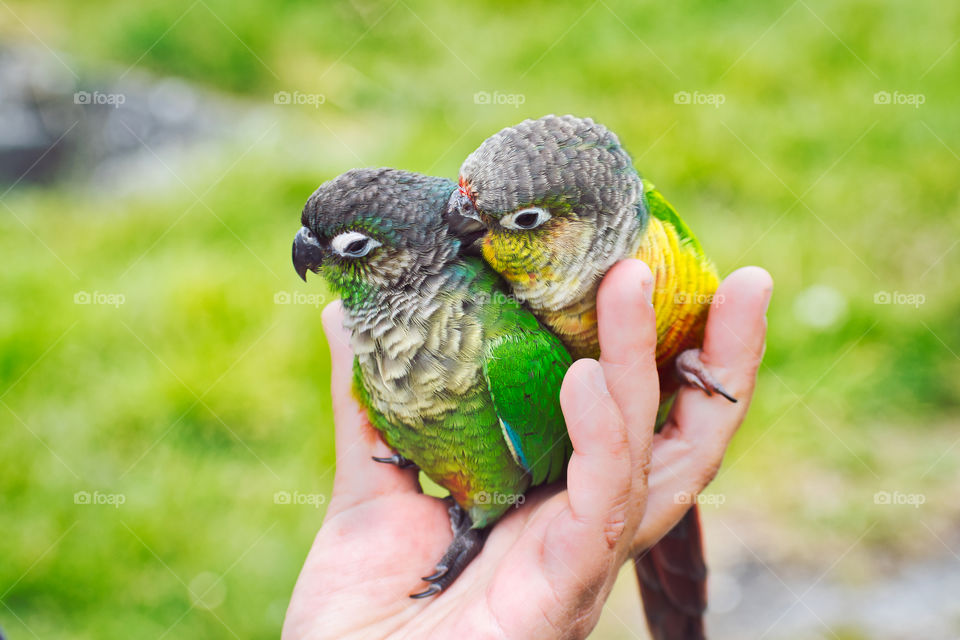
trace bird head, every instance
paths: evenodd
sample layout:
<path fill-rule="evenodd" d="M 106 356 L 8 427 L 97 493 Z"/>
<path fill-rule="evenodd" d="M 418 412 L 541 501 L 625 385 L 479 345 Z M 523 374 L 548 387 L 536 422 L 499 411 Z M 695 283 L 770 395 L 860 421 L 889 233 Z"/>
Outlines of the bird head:
<path fill-rule="evenodd" d="M 367 304 L 375 294 L 418 287 L 427 277 L 438 272 L 457 256 L 461 241 L 448 230 L 444 217 L 448 201 L 456 185 L 450 180 L 387 168 L 351 170 L 320 186 L 308 199 L 301 216 L 302 225 L 295 237 L 292 250 L 293 265 L 304 281 L 308 270 L 321 274 L 349 307 Z"/>
<path fill-rule="evenodd" d="M 535 308 L 559 308 L 579 299 L 614 262 L 623 257 L 637 228 L 643 224 L 645 211 L 638 205 L 642 197 L 642 182 L 614 132 L 590 119 L 551 115 L 503 129 L 483 142 L 462 164 L 457 190 L 451 196 L 448 211 L 451 227 L 471 233 L 478 223 L 486 229 L 481 248 L 485 260 L 511 284 L 515 292 Z"/>

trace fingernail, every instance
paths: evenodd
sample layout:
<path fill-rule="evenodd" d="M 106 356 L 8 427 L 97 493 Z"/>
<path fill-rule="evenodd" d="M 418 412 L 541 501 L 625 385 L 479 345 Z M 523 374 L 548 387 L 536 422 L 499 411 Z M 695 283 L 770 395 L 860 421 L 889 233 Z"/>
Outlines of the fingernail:
<path fill-rule="evenodd" d="M 772 286 L 765 291 L 766 298 L 764 306 L 764 316 L 767 312 L 772 298 Z"/>
<path fill-rule="evenodd" d="M 641 288 L 645 298 L 648 303 L 652 304 L 655 280 L 652 272 L 647 265 L 646 272 L 641 280 Z M 645 267 L 647 263 L 643 263 Z"/>
<path fill-rule="evenodd" d="M 642 286 L 645 298 L 648 303 L 652 305 L 654 288 L 654 282 L 652 278 L 644 281 Z"/>
<path fill-rule="evenodd" d="M 595 392 L 600 395 L 608 394 L 608 390 L 603 370 L 599 363 L 595 362 L 590 371 L 588 377 L 588 383 Z"/>

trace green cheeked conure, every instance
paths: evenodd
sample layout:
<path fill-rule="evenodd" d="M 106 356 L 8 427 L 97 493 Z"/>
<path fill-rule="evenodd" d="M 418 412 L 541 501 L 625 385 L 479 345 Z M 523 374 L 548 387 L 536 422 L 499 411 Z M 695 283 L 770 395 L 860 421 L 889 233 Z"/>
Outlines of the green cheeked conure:
<path fill-rule="evenodd" d="M 417 467 L 450 493 L 452 504 L 449 511 L 455 538 L 416 598 L 434 595 L 449 586 L 480 551 L 487 530 L 529 487 L 561 479 L 572 451 L 559 401 L 559 389 L 572 359 L 560 341 L 541 326 L 535 316 L 512 299 L 502 281 L 480 258 L 460 256 L 461 240 L 449 231 L 445 218 L 448 200 L 457 187 L 453 181 L 390 169 L 360 169 L 346 173 L 320 186 L 306 203 L 293 245 L 293 264 L 304 280 L 308 269 L 320 274 L 341 297 L 355 359 L 355 394 L 368 413 L 370 422 L 396 454 L 376 461 Z"/>
<path fill-rule="evenodd" d="M 657 323 L 657 363 L 660 374 L 662 403 L 665 409 L 682 381 L 735 402 L 699 360 L 708 309 L 718 283 L 717 272 L 691 231 L 660 193 L 637 173 L 630 157 L 613 132 L 589 119 L 552 115 L 504 129 L 487 139 L 461 165 L 458 190 L 450 200 L 450 225 L 472 241 L 479 226 L 487 232 L 477 242 L 486 262 L 509 282 L 515 296 L 561 339 L 574 357 L 599 357 L 600 349 L 597 332 L 596 299 L 599 282 L 608 269 L 623 258 L 640 258 L 650 267 L 655 277 L 654 305 Z M 667 536 L 635 560 L 649 626 L 656 640 L 703 638 L 702 614 L 706 606 L 705 571 L 698 516 L 695 505 Z"/>

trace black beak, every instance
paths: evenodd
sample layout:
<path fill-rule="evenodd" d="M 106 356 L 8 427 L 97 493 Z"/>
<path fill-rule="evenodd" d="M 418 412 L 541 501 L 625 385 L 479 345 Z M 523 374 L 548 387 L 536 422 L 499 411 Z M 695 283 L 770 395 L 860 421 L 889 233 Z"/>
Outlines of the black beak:
<path fill-rule="evenodd" d="M 451 196 L 448 203 L 446 219 L 450 231 L 461 240 L 461 245 L 467 253 L 475 253 L 474 243 L 485 235 L 487 230 L 482 221 L 472 201 L 457 189 Z"/>
<path fill-rule="evenodd" d="M 292 248 L 292 258 L 293 264 L 298 275 L 306 282 L 306 271 L 310 270 L 316 273 L 322 263 L 322 249 L 316 237 L 307 227 L 301 227 L 295 237 Z"/>

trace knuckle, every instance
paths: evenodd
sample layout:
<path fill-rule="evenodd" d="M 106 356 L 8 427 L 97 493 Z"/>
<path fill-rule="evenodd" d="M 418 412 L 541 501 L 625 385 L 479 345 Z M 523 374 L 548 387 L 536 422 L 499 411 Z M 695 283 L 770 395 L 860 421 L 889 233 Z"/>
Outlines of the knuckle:
<path fill-rule="evenodd" d="M 608 513 L 603 526 L 603 534 L 609 550 L 615 549 L 624 533 L 626 526 L 626 517 L 627 509 L 630 497 L 628 492 L 617 496 Z"/>
<path fill-rule="evenodd" d="M 719 472 L 721 465 L 722 459 L 717 459 L 708 461 L 701 470 L 699 484 L 701 490 L 705 488 L 715 479 Z"/>

